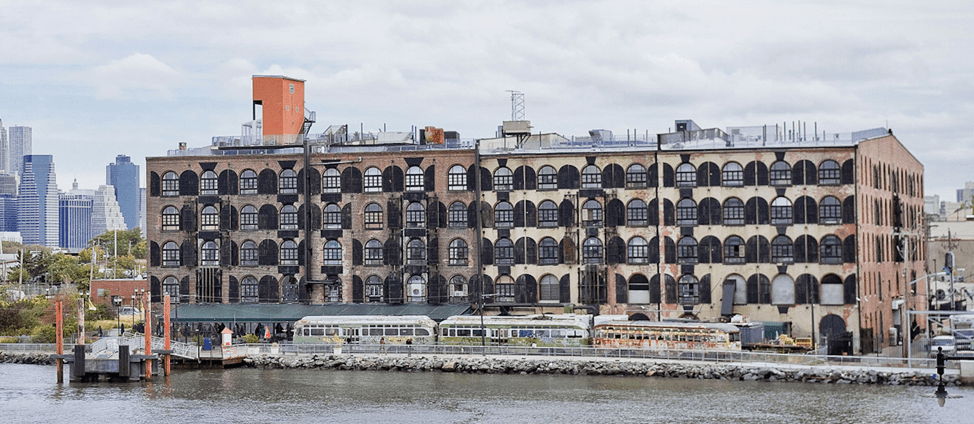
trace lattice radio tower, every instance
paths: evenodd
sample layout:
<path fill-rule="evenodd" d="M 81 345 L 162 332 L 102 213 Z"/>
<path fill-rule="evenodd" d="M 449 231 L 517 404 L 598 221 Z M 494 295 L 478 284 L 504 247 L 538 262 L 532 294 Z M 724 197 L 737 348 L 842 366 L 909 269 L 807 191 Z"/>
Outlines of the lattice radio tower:
<path fill-rule="evenodd" d="M 520 121 L 524 120 L 524 114 L 525 116 L 524 107 L 525 109 L 524 100 L 524 93 L 514 90 L 506 90 L 511 93 L 511 121 Z"/>

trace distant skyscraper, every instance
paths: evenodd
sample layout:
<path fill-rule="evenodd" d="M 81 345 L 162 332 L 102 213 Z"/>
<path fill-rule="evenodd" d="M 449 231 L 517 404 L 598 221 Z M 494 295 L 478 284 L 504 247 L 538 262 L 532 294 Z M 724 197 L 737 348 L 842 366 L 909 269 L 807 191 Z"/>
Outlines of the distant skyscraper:
<path fill-rule="evenodd" d="M 11 195 L 16 196 L 18 192 L 17 191 L 17 176 L 12 174 L 4 173 L 0 173 L 0 195 Z"/>
<path fill-rule="evenodd" d="M 92 216 L 95 193 L 93 190 L 79 190 L 77 180 L 75 180 L 71 191 L 67 193 L 60 193 L 59 219 L 60 223 L 59 240 L 60 246 L 74 252 L 85 248 L 90 240 L 95 236 L 92 230 Z"/>
<path fill-rule="evenodd" d="M 114 164 L 109 164 L 106 168 L 106 184 L 113 186 L 115 190 L 115 195 L 128 229 L 137 228 L 140 224 L 140 202 L 141 204 L 140 187 L 139 166 L 132 163 L 129 156 L 125 155 L 118 155 Z"/>
<path fill-rule="evenodd" d="M 7 161 L 9 168 L 7 173 L 15 173 L 22 177 L 24 173 L 24 157 L 32 154 L 32 128 L 25 126 L 14 126 L 9 127 L 7 136 L 8 140 L 8 154 Z"/>
<path fill-rule="evenodd" d="M 19 231 L 18 226 L 18 200 L 16 195 L 0 194 L 0 231 L 5 232 L 15 232 Z"/>
<path fill-rule="evenodd" d="M 25 244 L 34 244 L 52 247 L 57 247 L 59 243 L 59 222 L 58 213 L 59 199 L 56 181 L 55 169 L 52 155 L 26 155 L 23 159 L 23 177 L 19 188 L 18 211 L 18 228 Z"/>
<path fill-rule="evenodd" d="M 116 230 L 123 230 L 127 229 L 117 201 L 115 198 L 115 191 L 113 187 L 109 185 L 103 185 L 98 188 L 94 195 L 92 218 L 92 230 L 95 237 L 107 231 Z"/>
<path fill-rule="evenodd" d="M 10 165 L 9 158 L 9 145 L 7 137 L 7 130 L 3 126 L 1 118 L 0 121 L 0 172 L 10 172 L 9 169 Z"/>

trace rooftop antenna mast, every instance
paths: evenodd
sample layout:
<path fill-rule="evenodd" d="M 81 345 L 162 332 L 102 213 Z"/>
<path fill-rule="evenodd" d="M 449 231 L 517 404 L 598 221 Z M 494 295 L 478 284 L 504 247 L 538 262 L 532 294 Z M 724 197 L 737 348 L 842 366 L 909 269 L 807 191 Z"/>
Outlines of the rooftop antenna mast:
<path fill-rule="evenodd" d="M 523 121 L 525 113 L 524 112 L 525 105 L 524 104 L 524 93 L 514 90 L 506 90 L 511 93 L 511 121 Z"/>

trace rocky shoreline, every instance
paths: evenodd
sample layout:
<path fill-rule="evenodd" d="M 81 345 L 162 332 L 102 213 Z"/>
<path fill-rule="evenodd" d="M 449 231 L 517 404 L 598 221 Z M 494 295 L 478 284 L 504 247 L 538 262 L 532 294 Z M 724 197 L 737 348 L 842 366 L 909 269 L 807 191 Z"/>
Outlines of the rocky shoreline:
<path fill-rule="evenodd" d="M 771 381 L 844 384 L 869 384 L 923 386 L 937 386 L 929 371 L 915 370 L 896 372 L 864 368 L 818 366 L 801 368 L 728 364 L 627 361 L 574 360 L 554 358 L 525 359 L 517 358 L 449 357 L 402 357 L 335 355 L 305 355 L 301 356 L 254 356 L 246 358 L 244 362 L 247 366 L 265 369 L 307 369 L 362 370 L 415 372 L 442 372 L 484 374 L 524 374 L 606 375 L 746 381 Z M 954 386 L 961 384 L 959 376 L 952 374 L 944 377 L 945 382 Z"/>
<path fill-rule="evenodd" d="M 0 363 L 30 364 L 35 365 L 54 365 L 56 361 L 53 359 L 49 353 L 39 353 L 35 352 L 25 353 L 12 353 L 0 351 Z"/>
<path fill-rule="evenodd" d="M 430 372 L 484 374 L 542 374 L 593 375 L 750 381 L 773 381 L 837 384 L 868 384 L 922 386 L 936 386 L 937 382 L 932 376 L 930 370 L 914 370 L 892 371 L 887 368 L 881 369 L 819 366 L 809 367 L 776 367 L 772 365 L 756 365 L 642 361 L 614 361 L 583 359 L 547 358 L 530 358 L 403 356 L 311 355 L 285 356 L 263 355 L 244 358 L 245 366 L 264 369 L 317 369 L 371 371 Z M 56 364 L 50 354 L 34 352 L 25 353 L 0 351 L 0 363 L 47 365 Z M 945 382 L 952 386 L 963 385 L 957 374 L 944 375 Z"/>

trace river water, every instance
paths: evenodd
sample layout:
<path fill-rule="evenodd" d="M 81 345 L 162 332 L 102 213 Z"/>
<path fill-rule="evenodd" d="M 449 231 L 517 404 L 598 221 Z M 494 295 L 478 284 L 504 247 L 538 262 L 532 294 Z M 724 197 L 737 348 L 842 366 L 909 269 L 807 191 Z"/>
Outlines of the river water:
<path fill-rule="evenodd" d="M 159 376 L 151 382 L 127 383 L 57 384 L 54 366 L 0 364 L 0 422 L 117 422 L 130 423 L 265 422 L 432 423 L 553 423 L 557 422 L 600 423 L 684 422 L 807 423 L 974 423 L 974 389 L 950 387 L 949 393 L 964 397 L 948 399 L 945 407 L 939 408 L 935 399 L 921 396 L 933 392 L 934 388 L 770 382 L 749 382 L 603 376 L 524 375 L 482 375 L 423 372 L 234 369 L 230 370 L 176 370 L 169 380 Z"/>

